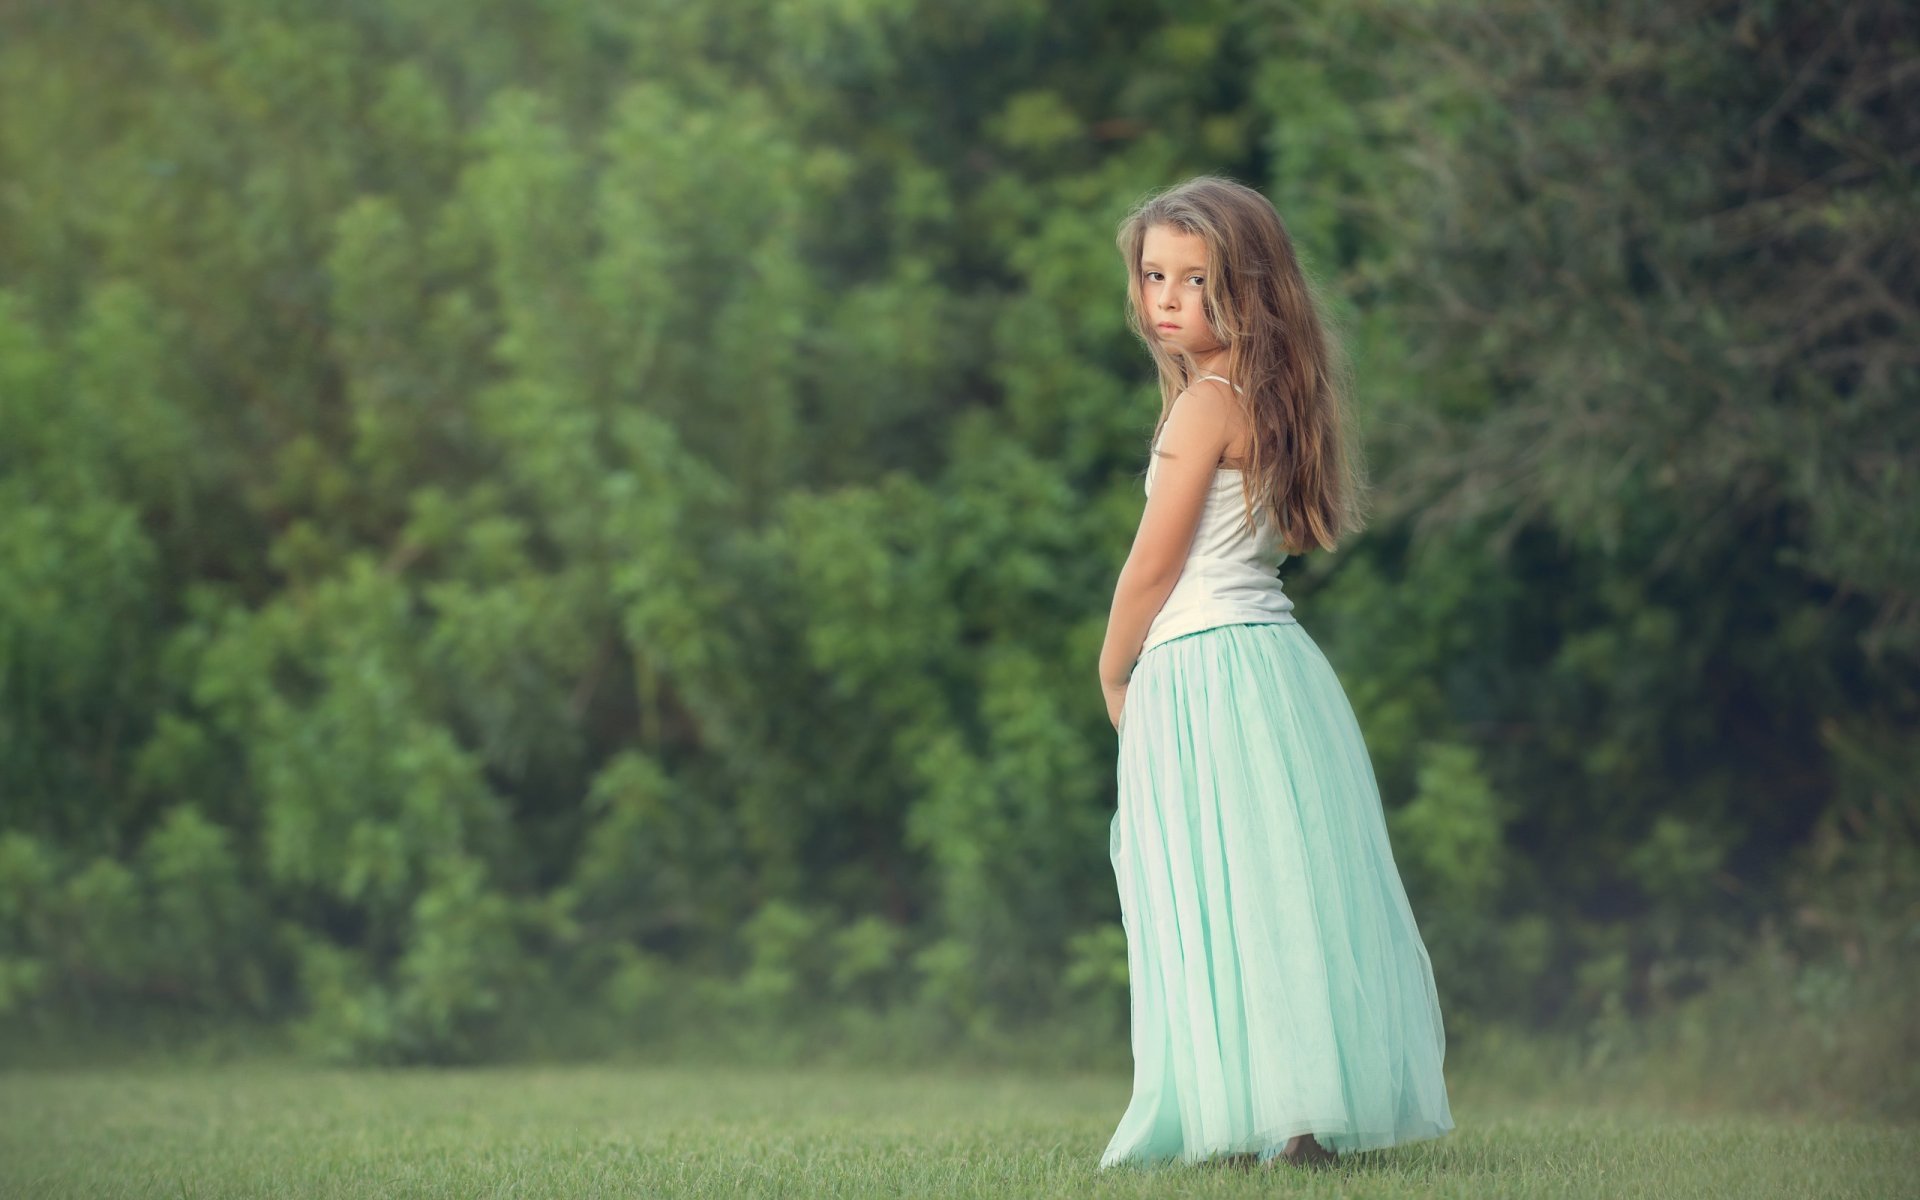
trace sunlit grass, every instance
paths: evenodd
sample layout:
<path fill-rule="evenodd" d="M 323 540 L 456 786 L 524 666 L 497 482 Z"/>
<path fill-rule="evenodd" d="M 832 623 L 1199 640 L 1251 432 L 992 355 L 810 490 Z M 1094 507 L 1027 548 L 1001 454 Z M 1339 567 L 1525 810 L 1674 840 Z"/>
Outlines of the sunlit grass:
<path fill-rule="evenodd" d="M 0 1075 L 0 1193 L 10 1196 L 794 1196 L 934 1196 L 1288 1194 L 1338 1196 L 1886 1196 L 1907 1194 L 1917 1166 L 1913 1128 L 1750 1115 L 1682 1116 L 1622 1107 L 1502 1101 L 1484 1089 L 1456 1089 L 1456 1132 L 1442 1139 L 1362 1156 L 1324 1174 L 1182 1168 L 1096 1173 L 1097 1158 L 1128 1097 L 1125 1077 L 854 1070 L 582 1067 L 384 1071 L 235 1066 L 174 1069 L 31 1071 Z"/>

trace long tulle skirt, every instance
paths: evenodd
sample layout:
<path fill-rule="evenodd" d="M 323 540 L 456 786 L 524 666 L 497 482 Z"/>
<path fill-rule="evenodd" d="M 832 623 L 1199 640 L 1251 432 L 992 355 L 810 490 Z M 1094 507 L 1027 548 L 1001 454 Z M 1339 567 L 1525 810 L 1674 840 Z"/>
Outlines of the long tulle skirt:
<path fill-rule="evenodd" d="M 1310 1133 L 1336 1152 L 1361 1151 L 1440 1136 L 1454 1128 L 1443 1073 L 1445 1039 L 1432 968 L 1396 867 L 1373 768 L 1349 701 L 1319 647 L 1299 622 L 1224 625 L 1162 642 L 1143 653 L 1132 676 L 1119 727 L 1118 809 L 1111 824 L 1111 851 L 1127 944 L 1134 1079 L 1131 1098 L 1099 1166 L 1252 1153 L 1271 1159 L 1295 1134 Z"/>

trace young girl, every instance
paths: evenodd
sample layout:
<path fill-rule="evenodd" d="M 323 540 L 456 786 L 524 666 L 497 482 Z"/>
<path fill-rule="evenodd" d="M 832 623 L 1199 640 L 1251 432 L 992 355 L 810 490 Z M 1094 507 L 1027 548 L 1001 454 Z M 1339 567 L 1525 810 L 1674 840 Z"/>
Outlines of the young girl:
<path fill-rule="evenodd" d="M 1370 758 L 1346 694 L 1275 575 L 1286 554 L 1330 549 L 1359 526 L 1360 467 L 1344 417 L 1345 394 L 1335 355 L 1280 217 L 1260 192 L 1206 175 L 1150 198 L 1122 223 L 1117 241 L 1131 277 L 1127 310 L 1158 365 L 1163 401 L 1145 477 L 1145 513 L 1116 587 L 1098 671 L 1118 737 L 1118 803 L 1109 841 L 1128 949 L 1134 1075 L 1132 1097 L 1099 1166 L 1172 1160 L 1325 1165 L 1353 1152 L 1440 1136 L 1454 1128 L 1443 1076 L 1444 1034 L 1431 966 L 1396 868 Z"/>

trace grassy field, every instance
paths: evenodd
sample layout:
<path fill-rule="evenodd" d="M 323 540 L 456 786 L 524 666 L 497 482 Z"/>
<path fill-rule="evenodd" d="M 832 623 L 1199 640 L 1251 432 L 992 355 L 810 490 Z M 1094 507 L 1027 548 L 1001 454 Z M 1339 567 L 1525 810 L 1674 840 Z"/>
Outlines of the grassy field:
<path fill-rule="evenodd" d="M 348 1071 L 259 1066 L 18 1071 L 0 1074 L 0 1194 L 10 1197 L 516 1196 L 522 1198 L 624 1196 L 1164 1196 L 1266 1194 L 1373 1197 L 1884 1197 L 1916 1195 L 1916 1129 L 1876 1123 L 1650 1111 L 1645 1108 L 1507 1100 L 1474 1086 L 1454 1087 L 1455 1131 L 1445 1138 L 1355 1157 L 1334 1172 L 1257 1172 L 1173 1166 L 1096 1173 L 1097 1157 L 1128 1099 L 1125 1077 L 674 1067 Z"/>

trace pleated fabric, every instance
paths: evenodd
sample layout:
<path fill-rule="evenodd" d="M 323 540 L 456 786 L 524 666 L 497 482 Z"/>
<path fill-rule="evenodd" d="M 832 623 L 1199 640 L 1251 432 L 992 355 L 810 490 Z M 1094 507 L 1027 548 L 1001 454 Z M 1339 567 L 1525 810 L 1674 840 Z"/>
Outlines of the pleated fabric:
<path fill-rule="evenodd" d="M 1253 1152 L 1268 1160 L 1302 1132 L 1343 1154 L 1441 1136 L 1454 1128 L 1443 1073 L 1445 1038 L 1432 968 L 1394 860 L 1373 768 L 1352 708 L 1328 661 L 1300 622 L 1227 624 L 1165 641 L 1145 651 L 1133 671 L 1119 726 L 1118 798 L 1109 844 L 1127 942 L 1134 1079 L 1131 1100 L 1100 1159 L 1100 1168 Z"/>

